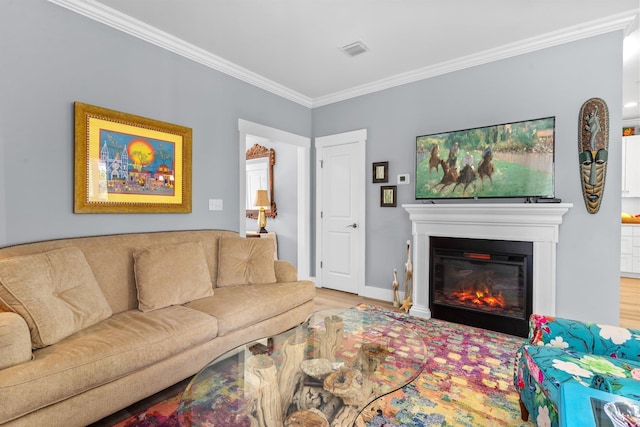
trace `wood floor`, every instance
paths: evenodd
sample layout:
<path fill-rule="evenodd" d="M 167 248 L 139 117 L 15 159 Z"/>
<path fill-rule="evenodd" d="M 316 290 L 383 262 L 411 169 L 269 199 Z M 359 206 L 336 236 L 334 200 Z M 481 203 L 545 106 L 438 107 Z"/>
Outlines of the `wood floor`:
<path fill-rule="evenodd" d="M 640 329 L 640 279 L 621 278 L 620 289 L 620 326 L 629 328 Z"/>
<path fill-rule="evenodd" d="M 362 303 L 373 304 L 393 310 L 398 310 L 393 307 L 392 302 L 386 301 L 382 301 L 364 297 L 344 292 L 323 288 L 316 288 L 316 296 L 314 300 L 314 309 L 315 311 L 333 308 L 347 308 L 355 306 Z"/>
<path fill-rule="evenodd" d="M 640 329 L 640 279 L 621 278 L 620 285 L 620 313 L 619 326 Z M 346 308 L 363 303 L 367 303 L 379 305 L 390 309 L 394 309 L 392 303 L 387 301 L 380 301 L 351 294 L 318 287 L 315 302 L 315 309 L 318 310 L 330 308 Z"/>

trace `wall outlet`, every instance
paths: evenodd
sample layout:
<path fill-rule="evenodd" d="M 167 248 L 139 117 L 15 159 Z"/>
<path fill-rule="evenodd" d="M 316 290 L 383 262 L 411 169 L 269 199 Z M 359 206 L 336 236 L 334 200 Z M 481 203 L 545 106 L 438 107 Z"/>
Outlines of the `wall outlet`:
<path fill-rule="evenodd" d="M 209 210 L 212 211 L 222 211 L 223 209 L 223 200 L 219 199 L 209 199 Z"/>
<path fill-rule="evenodd" d="M 397 176 L 397 184 L 402 185 L 411 183 L 410 182 L 410 175 L 408 174 L 401 174 Z"/>

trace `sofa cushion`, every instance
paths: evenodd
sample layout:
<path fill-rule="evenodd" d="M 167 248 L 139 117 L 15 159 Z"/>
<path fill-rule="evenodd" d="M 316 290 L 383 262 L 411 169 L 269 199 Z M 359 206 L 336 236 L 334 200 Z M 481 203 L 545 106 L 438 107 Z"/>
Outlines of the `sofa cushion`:
<path fill-rule="evenodd" d="M 18 314 L 11 312 L 0 312 L 0 370 L 8 367 L 26 362 L 32 359 L 32 355 L 30 333 L 26 321 Z"/>
<path fill-rule="evenodd" d="M 276 279 L 273 252 L 273 242 L 269 239 L 224 238 L 220 239 L 217 286 L 219 287 L 249 284 L 256 284 L 275 283 Z"/>
<path fill-rule="evenodd" d="M 274 265 L 275 273 L 277 282 L 294 282 L 298 280 L 296 268 L 292 264 L 287 261 L 281 260 L 275 260 Z"/>
<path fill-rule="evenodd" d="M 225 287 L 217 289 L 214 297 L 202 299 L 188 303 L 184 306 L 210 314 L 218 320 L 218 335 L 223 336 L 236 330 L 240 330 L 246 327 L 275 316 L 292 309 L 313 299 L 315 295 L 315 285 L 309 281 L 299 281 L 301 282 L 234 286 Z"/>
<path fill-rule="evenodd" d="M 569 319 L 532 314 L 530 321 L 529 343 L 537 345 L 556 345 L 560 343 L 566 349 L 578 352 L 601 354 L 623 359 L 630 358 L 638 358 L 640 354 L 640 341 L 632 329 L 617 326 L 578 321 Z"/>
<path fill-rule="evenodd" d="M 6 307 L 22 316 L 28 324 L 33 348 L 40 348 L 53 344 L 74 333 L 111 316 L 112 312 L 82 252 L 77 247 L 67 247 L 38 254 L 8 258 L 0 261 L 0 299 Z"/>
<path fill-rule="evenodd" d="M 640 393 L 640 381 L 626 381 L 630 379 L 640 380 L 640 360 L 623 359 L 595 354 L 570 351 L 551 346 L 530 346 L 524 346 L 524 355 L 527 368 L 532 377 L 541 387 L 546 396 L 553 402 L 560 402 L 560 388 L 563 383 L 569 381 L 578 381 L 588 387 L 594 382 L 594 378 L 599 376 L 607 378 L 613 386 L 614 392 L 623 391 L 618 388 L 627 385 L 625 392 Z M 629 385 L 634 383 L 638 385 L 633 390 L 629 389 Z"/>
<path fill-rule="evenodd" d="M 178 244 L 145 248 L 134 252 L 134 266 L 139 308 L 143 312 L 180 304 L 197 299 L 213 295 L 214 291 L 203 247 L 199 242 L 189 242 Z"/>
<path fill-rule="evenodd" d="M 68 398 L 131 374 L 194 347 L 212 340 L 217 334 L 217 320 L 206 314 L 180 306 L 173 306 L 146 313 L 134 310 L 117 314 L 97 324 L 78 332 L 54 345 L 36 351 L 34 360 L 28 363 L 29 370 L 20 365 L 5 369 L 0 376 L 0 400 L 2 407 L 0 414 L 0 424 L 9 419 L 23 415 L 34 410 Z"/>

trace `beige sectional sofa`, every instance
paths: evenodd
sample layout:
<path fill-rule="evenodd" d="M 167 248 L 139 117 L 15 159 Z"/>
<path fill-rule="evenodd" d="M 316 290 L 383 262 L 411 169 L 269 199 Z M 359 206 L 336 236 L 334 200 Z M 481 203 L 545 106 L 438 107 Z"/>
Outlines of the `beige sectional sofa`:
<path fill-rule="evenodd" d="M 300 323 L 312 312 L 315 287 L 311 281 L 298 281 L 294 267 L 285 261 L 273 260 L 273 243 L 268 239 L 243 239 L 235 232 L 220 230 L 198 230 L 97 236 L 46 241 L 0 248 L 0 425 L 82 426 L 98 420 L 193 375 L 215 357 L 241 344 L 283 331 Z"/>

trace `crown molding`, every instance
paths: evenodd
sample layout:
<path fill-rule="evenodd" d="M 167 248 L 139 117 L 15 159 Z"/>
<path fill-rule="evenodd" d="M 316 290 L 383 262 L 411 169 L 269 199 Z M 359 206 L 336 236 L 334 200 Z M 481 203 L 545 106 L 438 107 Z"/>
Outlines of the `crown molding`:
<path fill-rule="evenodd" d="M 624 30 L 626 35 L 637 24 L 638 10 L 632 10 L 524 40 L 438 64 L 404 73 L 346 90 L 313 99 L 224 59 L 94 0 L 48 0 L 52 3 L 177 54 L 308 108 L 315 108 L 414 82 L 496 61 L 614 31 Z"/>
<path fill-rule="evenodd" d="M 50 2 L 101 23 L 189 59 L 279 96 L 311 109 L 312 99 L 273 81 L 248 70 L 156 28 L 94 0 L 49 0 Z"/>
<path fill-rule="evenodd" d="M 623 119 L 622 124 L 623 127 L 640 126 L 640 117 L 636 118 L 626 119 Z"/>
<path fill-rule="evenodd" d="M 312 108 L 318 107 L 418 81 L 520 55 L 603 34 L 619 30 L 624 30 L 626 36 L 632 28 L 638 16 L 637 9 L 560 30 L 498 47 L 474 54 L 393 76 L 347 90 L 314 99 L 312 103 Z"/>

